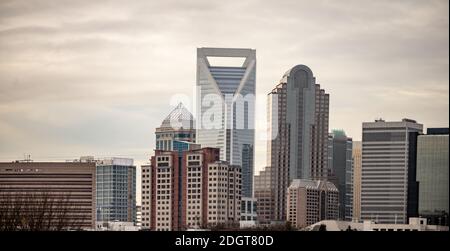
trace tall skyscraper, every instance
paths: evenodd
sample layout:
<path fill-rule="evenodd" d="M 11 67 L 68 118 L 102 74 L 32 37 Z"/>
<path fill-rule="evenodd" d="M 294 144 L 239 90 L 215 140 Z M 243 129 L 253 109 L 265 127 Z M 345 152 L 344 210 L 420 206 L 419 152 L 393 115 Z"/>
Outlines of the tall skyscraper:
<path fill-rule="evenodd" d="M 192 114 L 184 107 L 182 103 L 179 103 L 162 122 L 160 127 L 156 129 L 155 135 L 156 137 L 156 150 L 166 150 L 170 151 L 173 150 L 173 141 L 178 141 L 195 142 L 196 136 L 195 130 L 194 128 L 195 122 Z"/>
<path fill-rule="evenodd" d="M 333 150 L 328 154 L 332 156 L 328 160 L 332 163 L 327 163 L 331 169 L 328 173 L 330 173 L 332 178 L 328 179 L 335 184 L 339 191 L 339 219 L 349 221 L 351 221 L 353 216 L 353 180 L 352 149 L 353 143 L 352 138 L 346 136 L 345 132 L 341 130 L 333 130 L 329 137 L 329 146 L 327 146 Z"/>
<path fill-rule="evenodd" d="M 412 209 L 412 206 L 408 206 L 409 202 L 417 199 L 413 198 L 416 184 L 415 179 L 415 152 L 411 152 L 411 145 L 416 143 L 410 140 L 415 138 L 418 133 L 422 132 L 422 125 L 413 120 L 407 119 L 397 122 L 387 122 L 381 119 L 374 122 L 366 122 L 362 124 L 362 162 L 361 205 L 361 218 L 364 219 L 374 220 L 381 223 L 407 223 L 408 219 L 408 209 Z"/>
<path fill-rule="evenodd" d="M 361 219 L 361 175 L 362 169 L 361 171 L 362 161 L 362 146 L 361 141 L 354 141 L 353 144 L 352 154 L 353 174 L 353 218 L 357 220 Z"/>
<path fill-rule="evenodd" d="M 22 224 L 26 225 L 33 222 L 37 223 L 39 220 L 43 220 L 47 223 L 56 224 L 53 226 L 49 226 L 49 230 L 55 229 L 60 224 L 64 229 L 68 228 L 75 229 L 95 229 L 96 195 L 96 168 L 94 163 L 49 162 L 14 162 L 8 163 L 2 162 L 0 166 L 0 210 L 4 213 L 8 212 L 6 208 L 13 206 L 16 210 L 17 216 L 22 217 Z M 43 205 L 44 202 L 53 203 L 54 207 Z M 24 201 L 19 210 L 13 204 L 20 205 L 20 201 Z M 38 213 L 44 219 L 36 219 Z M 41 209 L 35 205 L 41 205 Z M 45 208 L 45 212 L 39 211 Z M 8 200 L 8 198 L 13 198 L 13 200 Z M 4 214 L 2 219 L 6 218 Z"/>
<path fill-rule="evenodd" d="M 197 48 L 197 142 L 204 147 L 220 148 L 220 159 L 228 161 L 231 165 L 238 165 L 242 167 L 243 176 L 242 183 L 243 196 L 252 197 L 253 183 L 254 129 L 256 66 L 256 51 L 252 49 L 206 48 Z M 213 65 L 210 58 L 244 58 L 243 63 L 238 65 Z"/>
<path fill-rule="evenodd" d="M 302 179 L 325 180 L 327 176 L 328 167 L 327 163 L 328 159 L 328 129 L 329 95 L 316 84 L 312 71 L 305 65 L 297 65 L 285 73 L 279 84 L 268 94 L 268 126 L 271 139 L 268 143 L 268 161 L 267 165 L 274 169 L 272 173 L 276 176 L 272 178 L 275 187 L 274 196 L 274 220 L 286 220 L 286 192 L 290 182 L 294 179 Z"/>
<path fill-rule="evenodd" d="M 136 168 L 133 164 L 133 159 L 112 157 L 113 158 L 96 159 L 91 156 L 84 156 L 79 159 L 79 162 L 89 163 L 90 162 L 95 163 L 96 167 L 96 220 L 106 222 L 111 221 L 134 222 L 136 221 Z"/>
<path fill-rule="evenodd" d="M 418 213 L 420 217 L 426 217 L 429 224 L 438 225 L 449 225 L 448 219 L 449 209 L 449 132 L 448 128 L 427 128 L 427 135 L 419 135 L 417 141 L 417 180 L 419 184 L 418 207 Z"/>

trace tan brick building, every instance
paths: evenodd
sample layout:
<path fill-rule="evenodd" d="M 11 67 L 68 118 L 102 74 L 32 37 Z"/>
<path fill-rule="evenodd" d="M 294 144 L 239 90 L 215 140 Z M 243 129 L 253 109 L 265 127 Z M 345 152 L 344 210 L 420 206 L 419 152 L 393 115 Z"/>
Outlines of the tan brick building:
<path fill-rule="evenodd" d="M 287 190 L 287 221 L 297 228 L 303 228 L 313 224 L 322 220 L 334 220 L 338 219 L 338 190 L 333 183 L 327 181 L 313 180 L 306 180 L 294 179 Z"/>
<path fill-rule="evenodd" d="M 0 203 L 2 207 L 11 202 L 5 199 L 9 196 L 16 199 L 23 195 L 34 198 L 40 201 L 44 199 L 39 197 L 45 196 L 54 203 L 65 200 L 67 220 L 73 223 L 71 228 L 95 229 L 96 187 L 96 168 L 95 163 L 50 162 L 16 162 L 6 163 L 4 162 L 0 164 L 0 192 L 2 195 L 0 198 Z M 24 200 L 28 203 L 37 203 L 37 201 L 30 201 Z M 26 208 L 32 210 L 33 208 L 26 204 Z"/>

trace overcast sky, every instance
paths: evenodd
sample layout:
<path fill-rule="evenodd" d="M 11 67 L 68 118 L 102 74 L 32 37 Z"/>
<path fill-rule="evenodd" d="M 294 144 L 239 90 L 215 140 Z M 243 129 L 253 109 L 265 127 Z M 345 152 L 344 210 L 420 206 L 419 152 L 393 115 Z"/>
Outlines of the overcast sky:
<path fill-rule="evenodd" d="M 0 162 L 23 158 L 24 153 L 31 154 L 34 160 L 63 160 L 84 155 L 133 157 L 137 164 L 145 163 L 154 148 L 154 130 L 173 107 L 170 102 L 172 96 L 178 94 L 192 95 L 196 79 L 196 47 L 232 47 L 257 49 L 257 94 L 265 95 L 277 84 L 285 71 L 297 64 L 305 64 L 311 68 L 318 82 L 330 95 L 330 128 L 343 129 L 356 140 L 361 140 L 361 123 L 381 117 L 387 120 L 399 120 L 405 117 L 415 119 L 426 127 L 448 127 L 449 98 L 449 0 L 396 0 L 262 1 L 250 0 L 228 1 L 123 1 L 57 0 L 53 1 L 1 0 L 0 5 Z M 258 139 L 256 146 L 256 171 L 265 165 L 266 143 Z M 266 123 L 263 116 L 259 123 Z"/>

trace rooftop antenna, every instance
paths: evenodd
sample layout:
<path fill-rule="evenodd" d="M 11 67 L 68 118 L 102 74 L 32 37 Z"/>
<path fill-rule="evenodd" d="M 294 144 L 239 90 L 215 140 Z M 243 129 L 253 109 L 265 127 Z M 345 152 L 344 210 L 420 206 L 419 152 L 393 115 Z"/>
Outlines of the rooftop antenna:
<path fill-rule="evenodd" d="M 31 155 L 32 154 L 24 154 L 24 159 L 21 161 L 28 163 L 32 162 Z"/>

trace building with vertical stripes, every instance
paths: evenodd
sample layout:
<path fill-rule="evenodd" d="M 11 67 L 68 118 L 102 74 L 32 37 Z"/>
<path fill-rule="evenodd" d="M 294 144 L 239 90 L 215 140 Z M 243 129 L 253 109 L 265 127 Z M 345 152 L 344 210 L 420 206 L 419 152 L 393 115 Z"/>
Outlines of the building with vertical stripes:
<path fill-rule="evenodd" d="M 196 99 L 197 105 L 196 119 L 197 141 L 203 147 L 211 147 L 220 149 L 220 159 L 228 162 L 232 165 L 241 166 L 243 178 L 243 197 L 253 197 L 254 154 L 255 120 L 256 63 L 256 51 L 252 49 L 230 48 L 197 48 L 197 95 Z M 237 64 L 215 64 L 213 60 L 218 58 L 235 59 L 243 59 Z"/>
<path fill-rule="evenodd" d="M 267 224 L 274 220 L 275 196 L 276 190 L 274 178 L 276 177 L 275 172 L 274 174 L 275 169 L 267 165 L 263 170 L 260 171 L 258 175 L 255 175 L 254 180 L 254 194 L 256 198 L 257 202 L 256 210 L 257 216 L 257 221 L 262 224 Z"/>
<path fill-rule="evenodd" d="M 267 152 L 267 165 L 274 170 L 269 173 L 275 176 L 270 178 L 274 187 L 273 194 L 273 221 L 286 221 L 287 189 L 291 181 L 295 179 L 301 179 L 326 180 L 328 173 L 328 142 L 329 96 L 318 84 L 310 68 L 304 65 L 297 65 L 286 72 L 278 84 L 268 95 L 268 124 L 269 138 Z"/>
<path fill-rule="evenodd" d="M 92 156 L 83 156 L 78 160 L 73 161 L 85 163 L 91 162 L 96 164 L 96 220 L 99 222 L 109 222 L 114 221 L 136 223 L 136 167 L 133 163 L 133 159 L 127 158 L 109 157 L 111 158 L 99 158 L 97 159 Z"/>
<path fill-rule="evenodd" d="M 449 142 L 449 128 L 427 128 L 427 135 L 418 135 L 417 142 L 417 174 L 416 178 L 418 183 L 419 190 L 418 195 L 418 214 L 420 217 L 427 218 L 428 224 L 439 225 L 449 225 Z"/>
<path fill-rule="evenodd" d="M 357 222 L 361 217 L 361 181 L 362 149 L 361 141 L 354 141 L 353 143 L 352 154 L 353 176 L 353 217 Z"/>
<path fill-rule="evenodd" d="M 353 176 L 352 153 L 353 142 L 352 138 L 348 137 L 343 130 L 333 130 L 329 137 L 329 149 L 332 148 L 328 153 L 330 157 L 328 160 L 328 164 L 330 168 L 328 180 L 334 183 L 339 191 L 339 219 L 344 220 L 351 221 L 353 216 Z"/>

